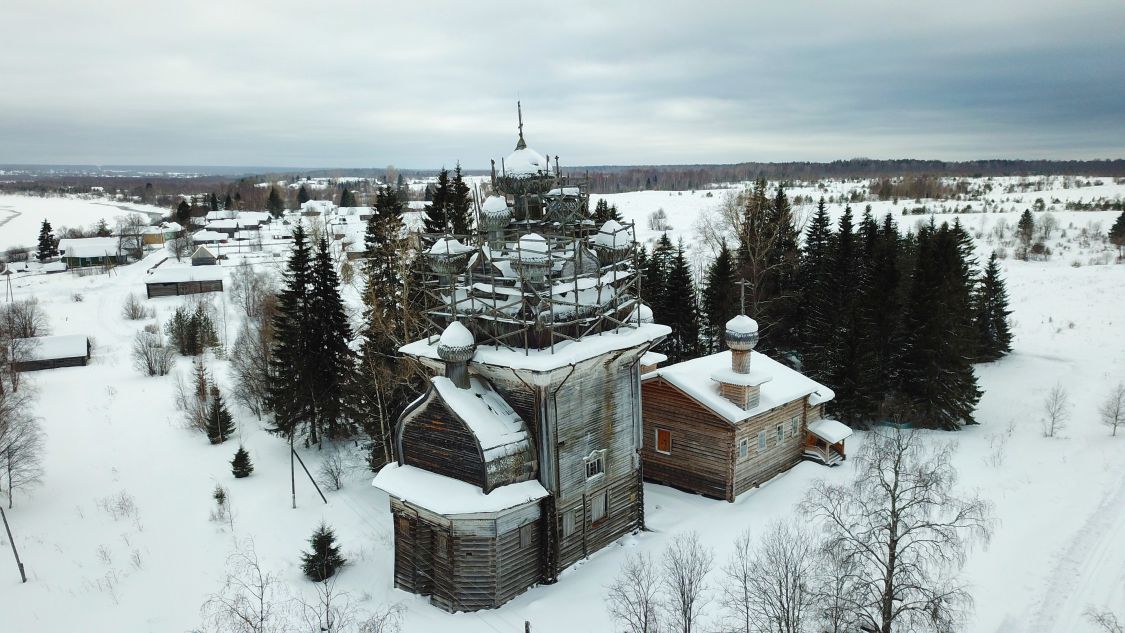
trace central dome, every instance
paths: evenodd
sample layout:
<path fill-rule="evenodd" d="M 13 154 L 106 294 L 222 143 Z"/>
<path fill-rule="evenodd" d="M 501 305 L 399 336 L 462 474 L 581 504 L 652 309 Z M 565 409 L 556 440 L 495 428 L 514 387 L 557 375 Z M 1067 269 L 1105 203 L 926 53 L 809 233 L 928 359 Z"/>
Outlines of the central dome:
<path fill-rule="evenodd" d="M 525 146 L 514 150 L 505 160 L 503 166 L 506 175 L 516 177 L 533 176 L 547 170 L 547 163 L 545 158 L 536 151 Z"/>

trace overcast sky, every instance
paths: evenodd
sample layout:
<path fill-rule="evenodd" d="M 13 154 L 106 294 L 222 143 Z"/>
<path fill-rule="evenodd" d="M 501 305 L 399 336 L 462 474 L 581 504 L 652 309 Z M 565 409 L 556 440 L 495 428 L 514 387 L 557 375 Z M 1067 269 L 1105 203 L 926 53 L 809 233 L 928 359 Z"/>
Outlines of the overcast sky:
<path fill-rule="evenodd" d="M 0 163 L 169 164 L 427 168 L 457 162 L 480 169 L 511 151 L 515 138 L 517 96 L 522 100 L 528 144 L 571 165 L 632 164 L 890 158 L 1121 158 L 1125 151 L 1125 0 L 962 0 L 662 2 L 422 2 L 371 0 L 352 2 L 226 1 L 4 0 L 0 55 Z"/>

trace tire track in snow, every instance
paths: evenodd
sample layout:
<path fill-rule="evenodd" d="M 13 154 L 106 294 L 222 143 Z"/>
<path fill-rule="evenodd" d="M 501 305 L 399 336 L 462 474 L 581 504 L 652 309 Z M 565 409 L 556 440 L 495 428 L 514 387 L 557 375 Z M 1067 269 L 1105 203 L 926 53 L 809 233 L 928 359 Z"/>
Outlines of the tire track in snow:
<path fill-rule="evenodd" d="M 1085 622 L 1083 612 L 1089 604 L 1098 602 L 1092 595 L 1094 588 L 1106 588 L 1105 581 L 1115 581 L 1117 572 L 1125 565 L 1125 548 L 1114 547 L 1125 531 L 1125 476 L 1111 485 L 1095 510 L 1087 519 L 1071 543 L 1053 567 L 1038 608 L 1032 621 L 1030 630 L 1042 633 L 1066 633 L 1083 630 Z"/>

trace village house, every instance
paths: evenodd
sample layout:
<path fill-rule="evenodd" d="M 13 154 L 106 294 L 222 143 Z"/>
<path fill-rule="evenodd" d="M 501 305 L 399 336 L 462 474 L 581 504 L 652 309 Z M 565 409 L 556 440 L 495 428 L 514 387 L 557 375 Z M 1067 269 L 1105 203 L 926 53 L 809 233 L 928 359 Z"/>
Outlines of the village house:
<path fill-rule="evenodd" d="M 174 296 L 223 291 L 223 269 L 219 266 L 211 265 L 193 266 L 162 267 L 149 271 L 145 279 L 146 289 L 147 298 Z"/>
<path fill-rule="evenodd" d="M 126 263 L 127 259 L 126 255 L 121 252 L 121 243 L 118 237 L 94 237 L 92 238 L 70 238 L 60 240 L 58 246 L 61 261 L 69 268 L 74 268 Z"/>
<path fill-rule="evenodd" d="M 400 349 L 434 371 L 426 393 L 402 413 L 395 430 L 395 460 L 381 469 L 372 483 L 387 493 L 394 523 L 395 587 L 430 597 L 431 603 L 449 611 L 473 611 L 500 606 L 533 585 L 555 583 L 563 570 L 644 525 L 643 494 L 639 454 L 642 441 L 639 364 L 641 357 L 670 331 L 646 319 L 635 295 L 634 241 L 631 225 L 594 236 L 585 212 L 588 199 L 584 186 L 573 199 L 548 193 L 570 179 L 548 171 L 545 159 L 525 146 L 521 128 L 519 140 L 500 175 L 493 174 L 493 196 L 485 201 L 474 236 L 422 236 L 426 265 L 423 285 L 433 302 L 431 336 Z M 591 246 L 599 241 L 610 244 L 595 255 Z"/>
<path fill-rule="evenodd" d="M 656 369 L 657 359 L 647 359 L 646 370 L 641 379 L 645 442 L 641 453 L 645 480 L 733 502 L 738 495 L 765 482 L 806 458 L 832 466 L 845 458 L 844 442 L 852 430 L 839 422 L 823 418 L 824 405 L 834 397 L 832 390 L 764 355 L 753 351 L 759 333 L 756 321 L 742 314 L 726 323 L 725 339 L 729 350 Z"/>
<path fill-rule="evenodd" d="M 9 354 L 11 371 L 25 372 L 76 366 L 86 366 L 90 357 L 91 345 L 88 337 L 81 335 L 57 335 L 31 338 L 12 339 Z"/>
<path fill-rule="evenodd" d="M 195 249 L 190 258 L 192 266 L 201 266 L 216 265 L 218 260 L 216 254 L 209 248 L 205 245 L 200 245 Z"/>

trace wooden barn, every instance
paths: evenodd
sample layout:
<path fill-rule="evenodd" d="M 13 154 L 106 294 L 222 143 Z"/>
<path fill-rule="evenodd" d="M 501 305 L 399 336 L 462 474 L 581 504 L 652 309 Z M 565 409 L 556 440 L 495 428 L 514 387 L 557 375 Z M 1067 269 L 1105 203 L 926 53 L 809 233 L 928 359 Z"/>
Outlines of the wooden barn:
<path fill-rule="evenodd" d="M 199 245 L 192 254 L 190 258 L 192 266 L 208 266 L 215 265 L 219 262 L 216 255 L 211 249 L 204 245 Z"/>
<path fill-rule="evenodd" d="M 40 337 L 15 339 L 11 342 L 11 370 L 22 372 L 86 365 L 90 357 L 91 346 L 88 337 L 81 335 L 57 335 Z"/>
<path fill-rule="evenodd" d="M 632 290 L 636 285 L 632 228 L 618 227 L 628 237 L 596 257 L 591 250 L 585 188 L 572 200 L 550 193 L 569 178 L 543 170 L 545 159 L 526 147 L 521 134 L 515 151 L 504 162 L 474 236 L 419 235 L 422 289 L 427 293 L 432 336 L 400 348 L 435 373 L 425 394 L 406 408 L 395 427 L 395 460 L 381 469 L 372 483 L 388 493 L 395 529 L 395 586 L 428 597 L 434 605 L 452 612 L 496 608 L 534 585 L 555 583 L 562 571 L 644 525 L 643 488 L 638 452 L 641 446 L 640 359 L 670 331 L 644 318 Z"/>
<path fill-rule="evenodd" d="M 145 281 L 147 298 L 174 296 L 223 291 L 223 269 L 218 266 L 193 266 L 181 267 L 160 268 L 150 271 Z"/>
<path fill-rule="evenodd" d="M 733 502 L 737 496 L 797 464 L 803 458 L 831 465 L 844 459 L 844 441 L 852 430 L 837 421 L 823 419 L 823 405 L 835 396 L 830 389 L 752 349 L 757 339 L 757 323 L 743 314 L 727 322 L 726 339 L 729 350 L 650 371 L 641 377 L 645 443 L 641 452 L 645 480 Z"/>

